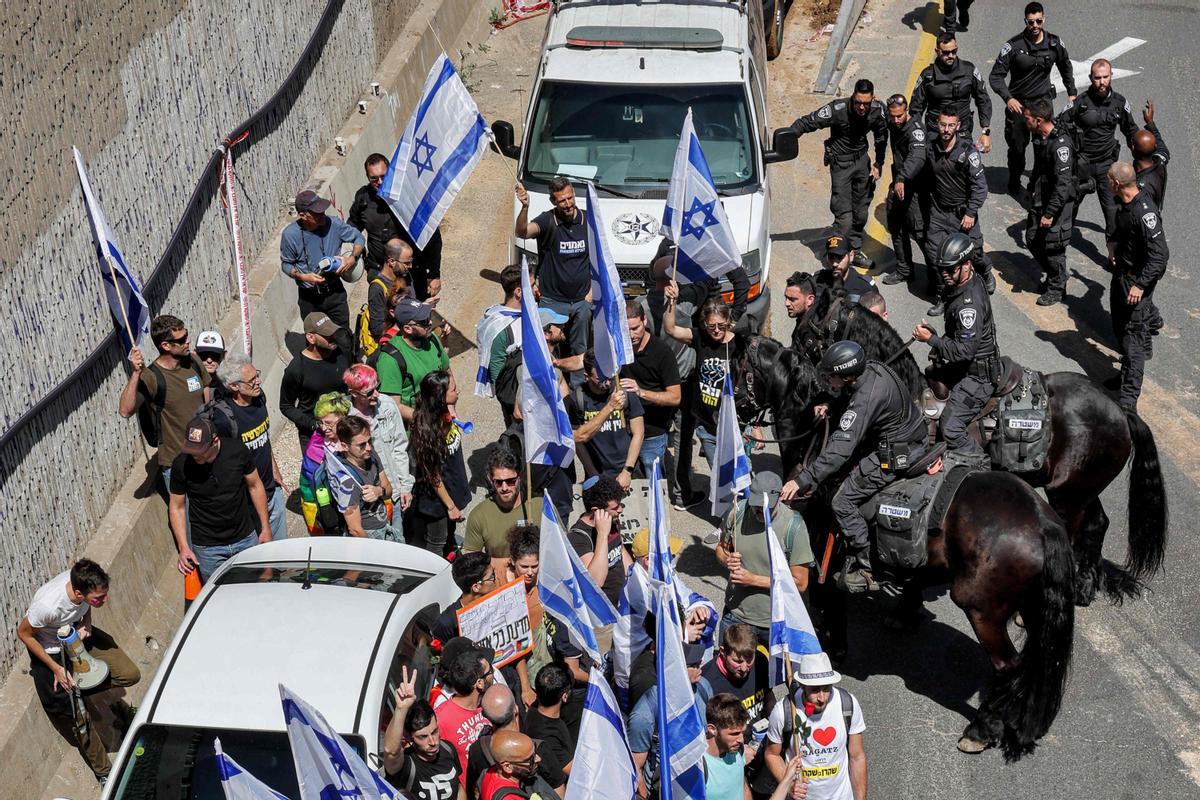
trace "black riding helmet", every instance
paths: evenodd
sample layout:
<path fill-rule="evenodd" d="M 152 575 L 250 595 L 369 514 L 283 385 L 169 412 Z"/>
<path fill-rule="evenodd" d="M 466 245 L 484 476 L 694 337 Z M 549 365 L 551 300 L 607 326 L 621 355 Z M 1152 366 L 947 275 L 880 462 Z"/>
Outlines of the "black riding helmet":
<path fill-rule="evenodd" d="M 835 343 L 826 350 L 820 362 L 820 369 L 822 373 L 845 378 L 857 377 L 863 374 L 866 364 L 866 356 L 862 347 L 856 342 L 849 340 L 844 340 Z"/>
<path fill-rule="evenodd" d="M 943 272 L 951 272 L 974 255 L 974 246 L 967 234 L 956 232 L 945 239 L 939 248 L 935 259 L 937 268 Z"/>

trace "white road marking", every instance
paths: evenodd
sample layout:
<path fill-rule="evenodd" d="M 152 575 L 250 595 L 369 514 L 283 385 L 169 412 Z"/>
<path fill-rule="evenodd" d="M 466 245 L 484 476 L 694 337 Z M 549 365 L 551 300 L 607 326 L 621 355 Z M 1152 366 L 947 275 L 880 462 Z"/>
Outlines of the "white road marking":
<path fill-rule="evenodd" d="M 1089 75 L 1092 62 L 1099 59 L 1113 60 L 1141 45 L 1146 43 L 1146 40 L 1134 37 L 1125 37 L 1118 42 L 1103 49 L 1084 61 L 1071 60 L 1077 87 L 1081 92 L 1087 87 L 1087 76 Z M 1119 69 L 1114 66 L 1112 70 L 1112 80 L 1140 74 L 1140 70 Z M 1054 69 L 1051 79 L 1053 85 L 1060 92 L 1066 91 L 1061 76 Z"/>

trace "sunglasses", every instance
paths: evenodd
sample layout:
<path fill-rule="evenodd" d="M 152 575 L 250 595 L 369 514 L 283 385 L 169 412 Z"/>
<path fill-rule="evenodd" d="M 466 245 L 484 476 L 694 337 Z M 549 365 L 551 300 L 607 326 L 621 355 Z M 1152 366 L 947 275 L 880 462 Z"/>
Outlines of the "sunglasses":
<path fill-rule="evenodd" d="M 500 478 L 492 479 L 493 485 L 498 487 L 505 486 L 515 486 L 520 478 L 514 477 L 512 478 Z"/>
<path fill-rule="evenodd" d="M 199 353 L 200 361 L 211 361 L 219 364 L 224 358 L 223 354 L 208 352 L 203 353 Z"/>
<path fill-rule="evenodd" d="M 180 345 L 184 344 L 190 339 L 189 335 L 186 331 L 180 337 L 167 339 L 163 340 L 165 344 Z"/>
<path fill-rule="evenodd" d="M 1031 27 L 1042 26 L 1044 23 L 1044 19 L 1030 18 L 1025 20 L 1026 25 Z"/>
<path fill-rule="evenodd" d="M 939 53 L 944 56 L 956 55 L 958 52 L 957 48 L 953 49 L 947 50 L 940 50 Z"/>

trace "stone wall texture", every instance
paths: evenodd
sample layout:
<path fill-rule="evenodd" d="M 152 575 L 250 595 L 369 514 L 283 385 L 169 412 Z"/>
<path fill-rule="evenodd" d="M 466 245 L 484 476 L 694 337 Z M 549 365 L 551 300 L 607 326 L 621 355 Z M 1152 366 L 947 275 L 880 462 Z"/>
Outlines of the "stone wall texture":
<path fill-rule="evenodd" d="M 327 9 L 334 16 L 314 56 L 301 66 L 302 79 L 236 153 L 243 240 L 250 261 L 268 241 L 305 176 L 367 88 L 373 72 L 420 0 L 331 0 L 329 4 L 247 0 L 95 0 L 87 3 L 11 4 L 0 49 L 0 125 L 0 194 L 6 198 L 5 235 L 0 238 L 0 337 L 5 389 L 0 395 L 0 432 L 8 427 L 88 358 L 114 325 L 105 301 L 70 147 L 78 146 L 87 164 L 92 186 L 131 268 L 145 283 L 169 246 L 204 168 L 221 139 L 269 99 L 293 69 Z M 0 449 L 0 567 L 0 619 L 15 626 L 35 589 L 79 555 L 131 468 L 141 469 L 146 456 L 136 423 L 116 415 L 117 397 L 128 376 L 115 345 L 93 358 L 82 379 Z M 221 321 L 236 296 L 230 239 L 215 180 L 200 188 L 203 201 L 189 218 L 146 295 L 153 312 L 179 315 L 194 334 Z M 0 637 L 0 674 L 6 674 L 20 653 L 13 636 Z"/>

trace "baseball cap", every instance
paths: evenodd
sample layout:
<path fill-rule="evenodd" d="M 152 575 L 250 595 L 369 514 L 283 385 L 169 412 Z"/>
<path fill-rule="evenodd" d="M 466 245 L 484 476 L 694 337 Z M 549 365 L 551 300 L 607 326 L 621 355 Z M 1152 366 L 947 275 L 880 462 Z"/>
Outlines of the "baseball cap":
<path fill-rule="evenodd" d="M 757 508 L 763 507 L 764 494 L 768 495 L 773 508 L 777 501 L 782 488 L 782 482 L 780 476 L 776 473 L 768 471 L 760 471 L 753 474 L 750 486 L 749 506 Z"/>
<path fill-rule="evenodd" d="M 297 212 L 308 211 L 319 213 L 324 213 L 331 205 L 330 201 L 320 197 L 318 193 L 310 189 L 306 189 L 299 192 L 295 198 L 295 207 Z"/>
<path fill-rule="evenodd" d="M 197 337 L 194 347 L 198 353 L 205 352 L 209 352 L 224 353 L 226 349 L 223 338 L 219 332 L 213 331 L 204 331 Z"/>
<path fill-rule="evenodd" d="M 336 334 L 338 327 L 328 316 L 325 312 L 313 311 L 305 316 L 303 322 L 303 326 L 305 334 L 316 334 L 326 337 L 331 337 Z"/>
<path fill-rule="evenodd" d="M 430 320 L 432 313 L 432 307 L 411 298 L 407 298 L 400 301 L 397 305 L 394 314 L 396 321 L 401 325 L 412 322 L 424 322 Z"/>
<path fill-rule="evenodd" d="M 848 238 L 840 233 L 833 233 L 826 237 L 826 255 L 844 256 L 852 250 Z"/>
<path fill-rule="evenodd" d="M 215 436 L 215 429 L 211 421 L 202 417 L 195 417 L 186 425 L 184 441 L 180 451 L 190 455 L 201 455 L 209 450 L 212 445 L 212 441 Z"/>
<path fill-rule="evenodd" d="M 648 556 L 649 552 L 649 530 L 641 527 L 632 539 L 631 550 L 634 558 L 642 558 Z M 672 555 L 677 556 L 682 548 L 683 540 L 679 537 L 673 535 L 669 537 L 669 547 Z"/>
<path fill-rule="evenodd" d="M 557 312 L 550 308 L 542 306 L 539 310 L 540 323 L 543 328 L 548 325 L 552 324 L 562 326 L 567 323 L 569 319 L 567 316 Z"/>

